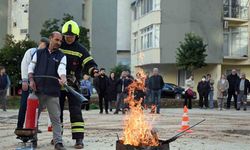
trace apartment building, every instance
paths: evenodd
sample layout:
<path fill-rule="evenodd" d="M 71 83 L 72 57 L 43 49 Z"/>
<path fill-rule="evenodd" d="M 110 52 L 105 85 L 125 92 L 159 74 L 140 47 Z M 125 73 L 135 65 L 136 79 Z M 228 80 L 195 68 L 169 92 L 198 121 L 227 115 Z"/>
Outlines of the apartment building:
<path fill-rule="evenodd" d="M 248 6 L 248 0 L 173 0 L 134 0 L 131 4 L 131 9 L 132 13 L 131 18 L 131 68 L 134 74 L 139 66 L 147 71 L 151 71 L 153 67 L 158 67 L 164 77 L 165 82 L 170 82 L 183 86 L 184 82 L 188 75 L 185 71 L 179 70 L 176 66 L 176 51 L 179 46 L 179 42 L 184 40 L 184 33 L 193 32 L 202 37 L 204 42 L 208 44 L 207 49 L 207 56 L 206 60 L 207 66 L 203 68 L 199 69 L 194 72 L 195 78 L 195 83 L 198 83 L 202 76 L 210 73 L 215 80 L 219 79 L 222 73 L 229 74 L 231 69 L 235 68 L 240 72 L 245 72 L 249 78 L 250 77 L 249 54 L 248 48 L 249 42 L 248 38 L 249 34 L 248 27 L 249 26 L 248 15 L 249 11 Z"/>
<path fill-rule="evenodd" d="M 61 19 L 65 13 L 70 13 L 80 25 L 82 22 L 82 14 L 83 16 L 82 10 L 83 0 L 73 0 L 75 1 L 67 0 L 52 0 L 54 1 L 46 0 L 1 0 L 0 2 L 1 22 L 0 20 L 1 26 L 0 36 L 1 40 L 6 34 L 13 34 L 16 40 L 21 40 L 26 38 L 30 38 L 33 40 L 38 41 L 40 38 L 40 32 L 43 24 L 45 20 L 52 18 Z"/>

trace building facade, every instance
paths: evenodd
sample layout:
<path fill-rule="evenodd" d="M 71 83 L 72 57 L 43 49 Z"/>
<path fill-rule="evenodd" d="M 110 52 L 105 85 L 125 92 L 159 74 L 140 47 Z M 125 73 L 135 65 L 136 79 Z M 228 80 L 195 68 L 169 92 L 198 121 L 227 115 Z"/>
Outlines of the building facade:
<path fill-rule="evenodd" d="M 212 75 L 213 79 L 218 80 L 222 74 L 229 74 L 231 69 L 235 68 L 240 72 L 245 72 L 250 78 L 249 53 L 248 48 L 249 42 L 248 37 L 249 33 L 248 28 L 249 24 L 248 17 L 249 17 L 248 0 L 174 0 L 134 0 L 131 4 L 131 21 L 131 67 L 133 74 L 139 66 L 147 71 L 151 71 L 154 67 L 158 67 L 161 73 L 164 77 L 165 82 L 169 82 L 184 86 L 184 82 L 188 75 L 184 70 L 178 70 L 176 63 L 176 51 L 179 46 L 179 42 L 184 40 L 185 33 L 192 32 L 202 37 L 204 42 L 208 44 L 207 49 L 207 56 L 206 60 L 207 66 L 203 68 L 194 71 L 195 81 L 196 85 L 201 80 L 202 76 L 208 73 Z M 237 1 L 236 5 L 231 1 Z"/>
<path fill-rule="evenodd" d="M 130 17 L 130 4 L 131 4 L 129 0 L 84 0 L 84 18 L 83 23 L 86 28 L 90 29 L 91 52 L 97 62 L 98 65 L 107 69 L 108 71 L 116 65 L 119 64 L 130 65 L 130 30 L 131 30 L 130 26 L 131 22 Z"/>
<path fill-rule="evenodd" d="M 52 0 L 54 1 L 46 0 L 41 1 L 39 0 L 1 0 L 1 6 L 0 4 L 1 10 L 1 28 L 0 37 L 4 37 L 7 34 L 12 34 L 16 40 L 22 40 L 26 38 L 29 38 L 36 41 L 40 40 L 40 33 L 43 24 L 46 20 L 55 18 L 60 20 L 63 16 L 63 15 L 67 13 L 73 16 L 76 21 L 81 25 L 82 23 L 82 8 L 83 0 L 73 0 L 75 1 L 67 0 Z"/>

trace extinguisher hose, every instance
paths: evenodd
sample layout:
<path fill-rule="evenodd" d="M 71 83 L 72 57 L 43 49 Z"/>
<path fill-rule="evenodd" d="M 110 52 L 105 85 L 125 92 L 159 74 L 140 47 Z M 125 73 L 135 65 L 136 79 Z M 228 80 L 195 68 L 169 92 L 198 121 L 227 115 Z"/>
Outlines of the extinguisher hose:
<path fill-rule="evenodd" d="M 76 91 L 70 86 L 65 83 L 63 85 L 68 92 L 75 96 L 76 100 L 77 99 L 82 103 L 88 103 L 88 99 L 87 99 L 81 94 Z M 48 78 L 58 80 L 59 78 L 53 76 L 43 75 L 36 75 L 38 76 L 33 76 L 33 78 Z"/>

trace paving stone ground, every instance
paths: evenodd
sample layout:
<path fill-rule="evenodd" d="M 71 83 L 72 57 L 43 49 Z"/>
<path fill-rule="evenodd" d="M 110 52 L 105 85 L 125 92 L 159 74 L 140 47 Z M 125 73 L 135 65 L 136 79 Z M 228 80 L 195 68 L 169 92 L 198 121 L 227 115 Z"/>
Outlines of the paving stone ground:
<path fill-rule="evenodd" d="M 205 118 L 206 121 L 193 129 L 193 133 L 183 136 L 170 144 L 170 149 L 173 150 L 228 150 L 250 150 L 250 109 L 247 111 L 225 110 L 222 111 L 206 109 L 208 110 L 193 109 L 189 111 L 190 125 L 194 124 Z M 85 144 L 85 150 L 115 150 L 115 142 L 117 139 L 117 135 L 122 136 L 123 119 L 124 115 L 103 114 L 101 115 L 98 110 L 93 110 L 89 111 L 83 111 L 83 115 L 86 123 Z M 160 115 L 151 115 L 145 110 L 145 114 L 151 118 L 154 118 L 153 125 L 157 130 L 161 139 L 167 139 L 176 134 L 176 132 L 182 126 L 180 125 L 183 113 L 183 110 L 178 108 L 174 109 L 162 109 Z M 17 110 L 9 110 L 6 112 L 0 112 L 0 149 L 9 150 L 14 150 L 18 145 L 19 140 L 17 140 L 13 132 L 16 126 L 17 118 Z M 49 144 L 52 137 L 52 133 L 47 131 L 47 112 L 43 112 L 40 119 L 40 128 L 43 132 L 39 135 L 38 150 L 52 150 L 55 148 Z M 69 113 L 66 109 L 64 113 L 65 119 L 65 126 L 63 140 L 64 140 L 64 144 L 68 150 L 73 150 L 74 141 L 71 140 Z"/>

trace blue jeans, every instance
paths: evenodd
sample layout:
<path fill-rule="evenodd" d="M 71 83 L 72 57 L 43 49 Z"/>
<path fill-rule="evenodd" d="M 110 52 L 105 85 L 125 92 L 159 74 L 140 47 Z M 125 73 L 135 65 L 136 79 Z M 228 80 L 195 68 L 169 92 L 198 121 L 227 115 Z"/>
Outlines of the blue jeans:
<path fill-rule="evenodd" d="M 22 91 L 20 103 L 20 105 L 18 117 L 17 128 L 23 128 L 23 127 L 25 120 L 26 111 L 27 105 L 27 99 L 29 95 L 30 91 L 29 93 L 29 90 L 25 91 Z"/>
<path fill-rule="evenodd" d="M 209 108 L 212 109 L 214 108 L 214 101 L 213 97 L 214 95 L 214 91 L 210 91 L 208 96 L 209 100 Z"/>
<path fill-rule="evenodd" d="M 160 113 L 160 104 L 161 94 L 161 90 L 151 90 L 151 99 L 153 104 L 156 105 L 157 109 L 157 113 Z"/>

